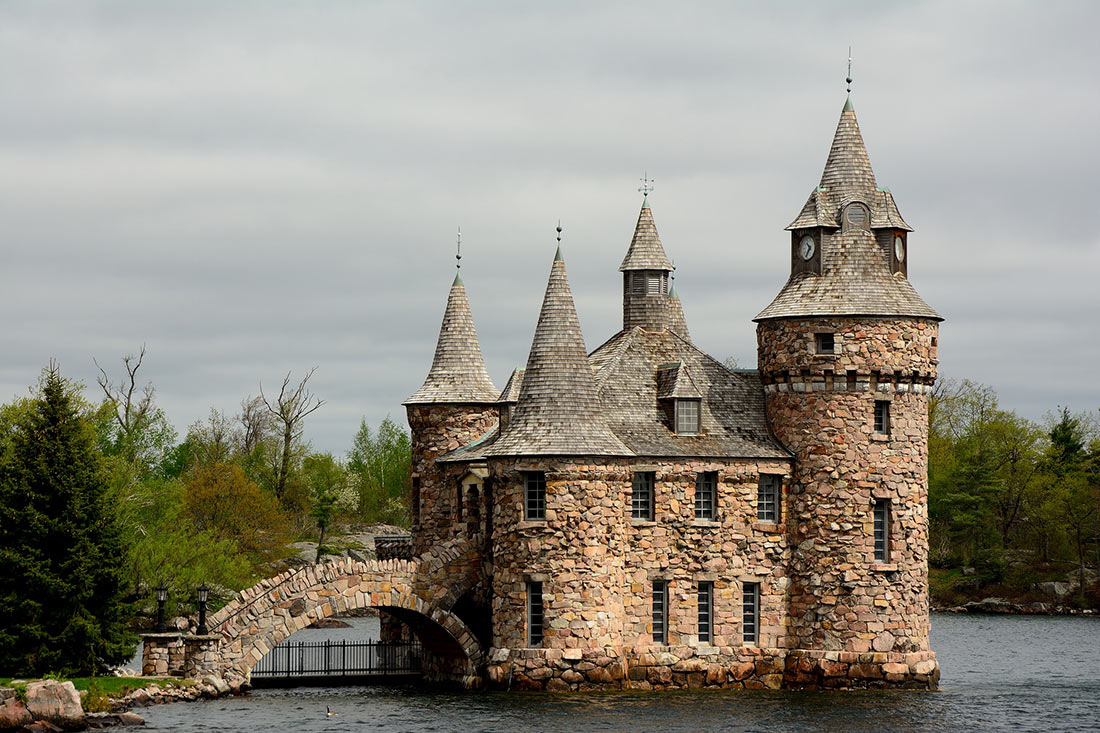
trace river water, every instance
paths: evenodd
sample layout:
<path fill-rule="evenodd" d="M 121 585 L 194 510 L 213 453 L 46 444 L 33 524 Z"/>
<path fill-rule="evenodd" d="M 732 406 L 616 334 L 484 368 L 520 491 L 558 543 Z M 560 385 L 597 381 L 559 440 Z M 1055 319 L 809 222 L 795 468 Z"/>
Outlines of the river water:
<path fill-rule="evenodd" d="M 940 661 L 942 673 L 940 692 L 776 692 L 721 690 L 650 693 L 621 692 L 556 694 L 430 692 L 413 688 L 349 687 L 256 690 L 246 696 L 194 703 L 179 703 L 141 709 L 150 730 L 177 731 L 484 731 L 524 730 L 576 732 L 581 731 L 956 731 L 1100 731 L 1100 617 L 933 615 L 931 643 Z M 374 635 L 377 619 L 354 619 L 355 630 L 303 630 L 293 641 Z M 338 714 L 329 718 L 326 708 Z"/>

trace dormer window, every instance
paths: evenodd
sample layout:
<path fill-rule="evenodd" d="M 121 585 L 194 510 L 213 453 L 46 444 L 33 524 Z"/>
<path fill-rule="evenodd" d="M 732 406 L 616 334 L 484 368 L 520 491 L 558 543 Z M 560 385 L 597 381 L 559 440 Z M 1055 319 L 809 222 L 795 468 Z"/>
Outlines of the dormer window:
<path fill-rule="evenodd" d="M 675 399 L 675 419 L 676 433 L 680 435 L 697 435 L 700 431 L 700 407 L 701 401 L 693 399 Z"/>
<path fill-rule="evenodd" d="M 868 229 L 869 223 L 869 213 L 867 207 L 861 203 L 856 202 L 848 205 L 845 209 L 843 215 L 843 228 L 846 232 L 851 229 Z"/>

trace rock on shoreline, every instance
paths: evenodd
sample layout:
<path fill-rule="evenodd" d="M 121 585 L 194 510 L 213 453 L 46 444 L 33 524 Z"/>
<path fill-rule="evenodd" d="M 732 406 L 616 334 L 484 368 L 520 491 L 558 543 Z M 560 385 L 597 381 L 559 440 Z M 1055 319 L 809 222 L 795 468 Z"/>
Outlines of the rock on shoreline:
<path fill-rule="evenodd" d="M 1073 607 L 1040 602 L 1024 603 L 1016 603 L 1004 598 L 989 597 L 976 601 L 971 601 L 963 605 L 948 607 L 933 607 L 932 612 L 949 613 L 1008 614 L 1023 615 L 1081 615 L 1086 616 L 1097 615 L 1097 611 L 1093 609 L 1081 609 Z"/>

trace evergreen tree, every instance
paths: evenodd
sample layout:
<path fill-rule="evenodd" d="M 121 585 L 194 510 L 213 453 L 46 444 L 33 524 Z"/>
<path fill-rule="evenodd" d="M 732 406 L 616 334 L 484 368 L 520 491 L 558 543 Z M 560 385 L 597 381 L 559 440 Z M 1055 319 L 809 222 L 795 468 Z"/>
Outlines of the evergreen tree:
<path fill-rule="evenodd" d="M 96 430 L 83 413 L 78 387 L 64 381 L 53 363 L 43 373 L 35 398 L 26 402 L 9 427 L 5 461 L 0 461 L 0 670 L 7 674 L 37 675 L 55 671 L 66 675 L 91 674 L 126 661 L 133 655 L 136 641 L 123 625 L 126 609 L 122 603 L 124 550 L 119 523 L 108 498 L 108 480 L 96 447 Z"/>

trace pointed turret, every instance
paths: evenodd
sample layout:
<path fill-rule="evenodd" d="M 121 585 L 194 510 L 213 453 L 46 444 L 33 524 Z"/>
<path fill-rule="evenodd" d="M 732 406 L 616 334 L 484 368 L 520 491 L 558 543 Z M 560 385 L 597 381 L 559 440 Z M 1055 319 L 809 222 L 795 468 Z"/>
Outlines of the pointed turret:
<path fill-rule="evenodd" d="M 680 336 L 687 341 L 691 341 L 682 306 L 674 281 L 669 290 L 668 301 L 669 314 L 668 321 L 668 328 L 672 331 Z"/>
<path fill-rule="evenodd" d="M 796 219 L 787 228 L 791 233 L 791 277 L 773 301 L 753 320 L 824 315 L 863 315 L 941 318 L 920 297 L 907 279 L 908 258 L 907 237 L 912 229 L 902 218 L 888 189 L 878 187 L 850 98 L 846 99 L 819 185 L 813 191 Z"/>
<path fill-rule="evenodd" d="M 559 247 L 553 263 L 517 402 L 500 437 L 487 454 L 491 456 L 524 455 L 631 455 L 631 451 L 609 430 L 602 414 L 594 373 L 589 361 Z"/>
<path fill-rule="evenodd" d="M 450 290 L 432 365 L 428 375 L 421 387 L 403 403 L 404 405 L 421 404 L 471 404 L 496 403 L 500 392 L 493 384 L 486 370 L 466 292 L 460 274 L 456 274 Z"/>
<path fill-rule="evenodd" d="M 672 303 L 669 288 L 669 275 L 674 268 L 663 249 L 654 221 L 648 198 L 648 183 L 645 196 L 631 243 L 619 269 L 623 274 L 623 329 L 628 330 L 635 327 L 640 327 L 649 331 L 660 331 L 670 328 L 674 323 L 686 333 L 686 326 L 683 322 L 683 313 L 678 301 Z"/>
<path fill-rule="evenodd" d="M 665 253 L 657 231 L 647 197 L 645 197 L 641 208 L 633 237 L 627 253 L 619 268 L 621 272 L 636 270 L 657 270 L 667 272 L 673 270 L 672 266 Z"/>
<path fill-rule="evenodd" d="M 877 185 L 856 117 L 854 108 L 849 97 L 846 101 L 839 120 L 818 189 L 825 189 L 833 201 L 840 202 L 851 196 L 862 196 L 875 191 Z"/>

